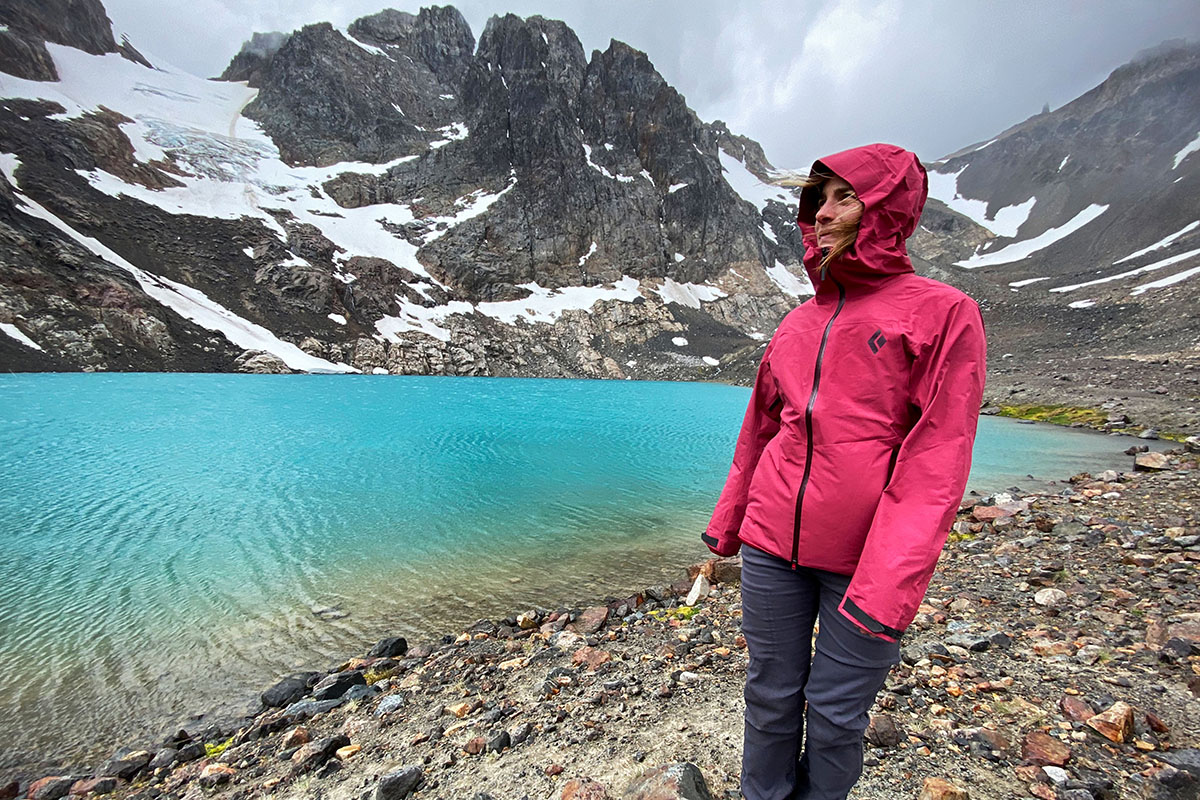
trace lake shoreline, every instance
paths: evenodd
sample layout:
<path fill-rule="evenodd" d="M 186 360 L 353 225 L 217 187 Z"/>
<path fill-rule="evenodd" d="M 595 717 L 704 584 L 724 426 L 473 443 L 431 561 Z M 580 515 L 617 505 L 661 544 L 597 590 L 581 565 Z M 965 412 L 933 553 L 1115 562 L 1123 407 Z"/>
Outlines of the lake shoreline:
<path fill-rule="evenodd" d="M 1056 772 L 1037 766 L 1068 751 L 1064 773 L 1098 799 L 1106 791 L 1147 791 L 1189 778 L 1186 766 L 1170 766 L 1168 757 L 1200 748 L 1200 602 L 1193 587 L 1200 558 L 1195 455 L 1177 451 L 1158 472 L 1128 472 L 1076 478 L 1069 486 L 963 509 L 919 617 L 905 638 L 905 661 L 893 674 L 875 709 L 867 769 L 855 797 L 914 797 L 925 777 L 944 779 L 999 798 L 1015 780 L 1051 793 Z M 680 568 L 680 581 L 588 608 L 528 609 L 373 660 L 347 660 L 334 675 L 363 675 L 373 680 L 355 701 L 308 707 L 266 710 L 229 729 L 148 751 L 146 757 L 173 761 L 150 770 L 136 754 L 122 765 L 63 771 L 71 778 L 124 769 L 133 780 L 112 780 L 117 798 L 193 798 L 206 785 L 231 798 L 310 796 L 315 789 L 333 800 L 366 796 L 390 800 L 400 778 L 380 778 L 407 769 L 423 783 L 416 797 L 456 797 L 484 790 L 499 800 L 531 793 L 558 797 L 572 777 L 597 782 L 614 798 L 648 768 L 687 760 L 697 765 L 715 796 L 735 789 L 740 746 L 740 690 L 746 651 L 737 631 L 738 593 L 727 567 L 716 564 L 716 592 L 687 608 L 679 594 L 693 585 Z M 1082 721 L 1098 711 L 1123 721 L 1128 706 L 1131 726 L 1121 742 L 1111 741 Z M 36 800 L 51 800 L 65 780 L 35 784 Z M 4 795 L 25 794 L 34 775 L 25 773 Z M 175 761 L 190 745 L 192 761 Z"/>

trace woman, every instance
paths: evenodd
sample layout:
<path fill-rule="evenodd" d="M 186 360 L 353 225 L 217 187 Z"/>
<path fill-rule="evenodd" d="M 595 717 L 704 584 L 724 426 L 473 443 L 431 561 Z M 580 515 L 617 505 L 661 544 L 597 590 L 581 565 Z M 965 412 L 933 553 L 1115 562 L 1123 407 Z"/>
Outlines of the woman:
<path fill-rule="evenodd" d="M 816 161 L 800 197 L 798 221 L 806 248 L 804 264 L 817 293 L 786 316 L 765 350 L 724 489 L 703 539 L 717 555 L 732 556 L 743 544 L 743 629 L 750 655 L 747 675 L 742 793 L 749 800 L 845 798 L 862 771 L 862 738 L 871 705 L 899 651 L 899 639 L 916 614 L 965 488 L 985 373 L 984 329 L 977 303 L 950 286 L 914 275 L 904 242 L 915 231 L 927 194 L 926 173 L 914 153 L 877 143 Z M 821 621 L 813 650 L 814 622 Z"/>

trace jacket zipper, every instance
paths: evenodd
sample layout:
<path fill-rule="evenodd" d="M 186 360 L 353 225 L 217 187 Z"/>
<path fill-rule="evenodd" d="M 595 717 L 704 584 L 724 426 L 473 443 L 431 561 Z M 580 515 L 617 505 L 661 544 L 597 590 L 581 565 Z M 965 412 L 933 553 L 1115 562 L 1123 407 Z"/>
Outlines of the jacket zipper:
<path fill-rule="evenodd" d="M 798 569 L 798 550 L 803 503 L 811 471 L 813 452 L 813 436 L 812 417 L 819 390 L 823 359 L 829 335 L 833 324 L 845 304 L 845 288 L 831 275 L 830 277 L 838 288 L 839 296 L 838 303 L 825 328 L 821 339 L 814 370 L 813 387 L 805 410 L 806 446 L 806 460 L 801 482 L 797 495 L 791 563 L 792 570 Z"/>

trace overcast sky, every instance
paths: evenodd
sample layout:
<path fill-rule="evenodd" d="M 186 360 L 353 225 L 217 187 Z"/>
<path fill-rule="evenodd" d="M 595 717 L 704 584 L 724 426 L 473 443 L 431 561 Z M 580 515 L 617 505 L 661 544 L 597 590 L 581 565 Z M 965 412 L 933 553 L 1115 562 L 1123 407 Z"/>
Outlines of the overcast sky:
<path fill-rule="evenodd" d="M 923 159 L 933 160 L 969 144 L 985 140 L 1037 112 L 1047 103 L 1055 109 L 1091 88 L 1141 50 L 1173 37 L 1200 41 L 1200 4 L 1193 0 L 721 0 L 462 0 L 456 3 L 478 39 L 489 16 L 508 12 L 562 19 L 576 31 L 588 55 L 616 38 L 646 52 L 664 78 L 682 93 L 703 121 L 724 119 L 732 130 L 759 141 L 776 167 L 804 167 L 822 155 L 873 141 L 890 141 L 916 151 Z M 422 3 L 395 0 L 104 0 L 116 34 L 127 33 L 134 45 L 193 73 L 218 75 L 252 32 L 291 31 L 311 22 L 329 21 L 339 26 L 388 6 L 416 13 Z"/>

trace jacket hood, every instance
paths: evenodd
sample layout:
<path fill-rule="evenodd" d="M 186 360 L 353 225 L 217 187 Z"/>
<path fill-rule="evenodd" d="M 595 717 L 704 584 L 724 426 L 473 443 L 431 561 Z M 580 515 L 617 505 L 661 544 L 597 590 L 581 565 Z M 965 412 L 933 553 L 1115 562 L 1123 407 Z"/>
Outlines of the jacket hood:
<path fill-rule="evenodd" d="M 904 242 L 916 229 L 928 192 L 926 171 L 914 153 L 890 144 L 871 144 L 831 155 L 814 162 L 813 169 L 834 173 L 848 182 L 853 188 L 864 208 L 854 248 L 829 266 L 832 276 L 842 283 L 858 284 L 873 283 L 883 276 L 914 272 Z M 820 270 L 821 252 L 817 245 L 815 219 L 820 198 L 816 187 L 807 187 L 801 193 L 797 223 L 801 230 L 805 247 L 804 265 L 814 286 L 820 288 L 821 280 Z"/>

